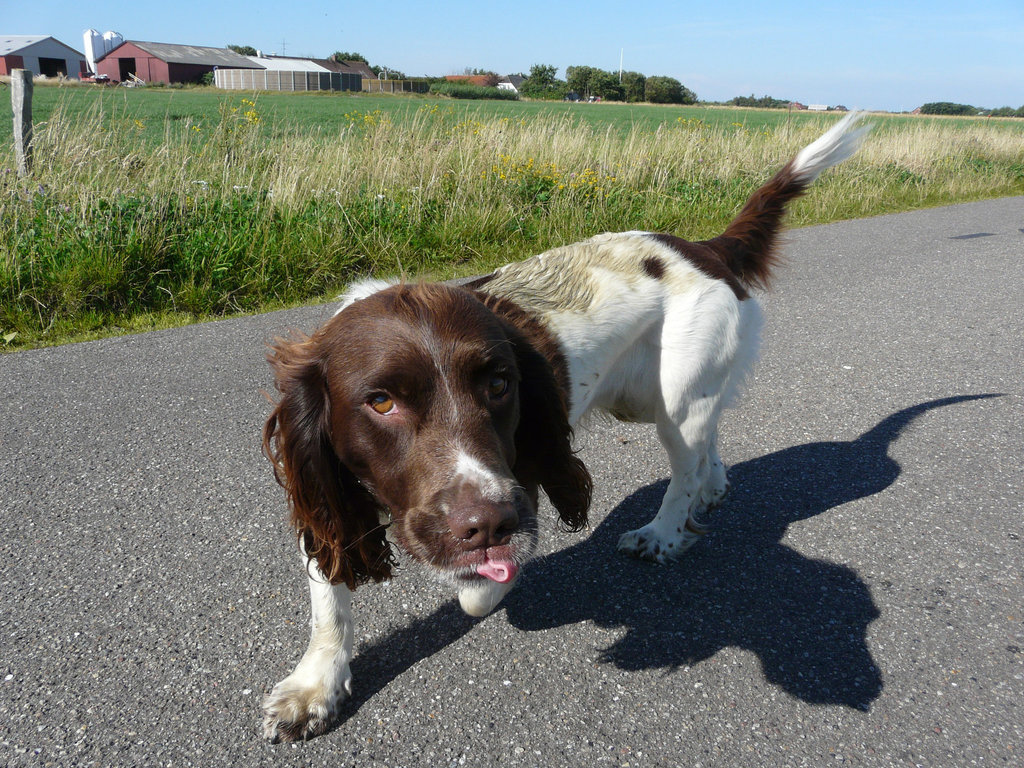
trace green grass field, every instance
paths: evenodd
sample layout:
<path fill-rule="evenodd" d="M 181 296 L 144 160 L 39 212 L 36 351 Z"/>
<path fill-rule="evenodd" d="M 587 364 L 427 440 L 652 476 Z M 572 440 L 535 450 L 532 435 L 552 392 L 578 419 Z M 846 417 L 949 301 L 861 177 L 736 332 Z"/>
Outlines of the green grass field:
<path fill-rule="evenodd" d="M 32 178 L 18 181 L 13 169 L 10 120 L 0 121 L 0 348 L 27 347 L 254 311 L 333 296 L 350 280 L 371 274 L 446 277 L 487 270 L 498 264 L 603 231 L 650 228 L 696 239 L 718 234 L 749 194 L 784 162 L 833 123 L 837 116 L 780 111 L 643 105 L 457 101 L 427 97 L 320 94 L 226 93 L 209 89 L 129 89 L 73 86 L 34 89 L 35 167 Z M 790 210 L 789 224 L 797 226 L 1024 192 L 1024 121 L 879 116 L 869 141 L 854 159 L 828 174 Z"/>
<path fill-rule="evenodd" d="M 453 111 L 457 118 L 486 121 L 504 118 L 548 119 L 569 116 L 599 130 L 610 127 L 623 132 L 635 125 L 651 131 L 680 117 L 703 120 L 713 125 L 727 125 L 737 122 L 756 128 L 772 126 L 789 119 L 821 119 L 820 115 L 799 112 L 794 116 L 782 111 L 646 105 L 529 102 L 461 101 L 414 95 L 387 95 L 320 93 L 226 92 L 214 89 L 128 88 L 71 86 L 65 87 L 42 86 L 35 88 L 33 108 L 35 122 L 46 121 L 59 105 L 69 118 L 80 118 L 100 107 L 108 116 L 140 121 L 148 126 L 155 138 L 162 140 L 164 123 L 217 121 L 221 103 L 238 104 L 243 98 L 258 101 L 261 113 L 270 125 L 285 122 L 291 127 L 333 133 L 348 127 L 346 113 L 382 111 L 396 120 L 408 119 L 424 106 L 440 105 Z M 0 140 L 7 142 L 11 134 L 10 120 L 0 123 Z"/>
<path fill-rule="evenodd" d="M 142 134 L 153 141 L 163 141 L 167 127 L 186 122 L 197 124 L 217 122 L 222 103 L 237 104 L 243 99 L 256 101 L 266 124 L 331 134 L 346 129 L 350 123 L 345 114 L 383 112 L 396 121 L 410 120 L 420 109 L 436 105 L 453 112 L 457 119 L 471 119 L 483 122 L 500 119 L 555 119 L 570 118 L 601 132 L 610 128 L 623 133 L 634 127 L 652 131 L 679 118 L 702 121 L 711 126 L 742 126 L 752 130 L 773 129 L 784 123 L 809 121 L 824 124 L 830 117 L 819 113 L 701 106 L 600 103 L 461 101 L 416 95 L 380 95 L 341 93 L 321 93 L 227 92 L 210 88 L 124 88 L 79 86 L 36 86 L 32 108 L 35 122 L 45 122 L 59 106 L 69 119 L 80 119 L 100 108 L 110 119 L 139 120 L 143 125 Z M 945 120 L 949 118 L 888 115 L 876 118 L 895 128 L 908 124 Z M 995 129 L 1024 132 L 1024 120 L 996 118 L 986 121 Z M 0 142 L 7 143 L 11 136 L 11 120 L 0 121 Z M 958 124 L 969 124 L 977 119 L 958 118 Z"/>

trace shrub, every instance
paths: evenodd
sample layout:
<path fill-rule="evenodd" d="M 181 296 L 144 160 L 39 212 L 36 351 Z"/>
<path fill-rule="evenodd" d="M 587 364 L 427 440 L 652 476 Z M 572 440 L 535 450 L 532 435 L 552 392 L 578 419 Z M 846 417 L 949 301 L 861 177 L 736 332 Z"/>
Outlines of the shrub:
<path fill-rule="evenodd" d="M 946 102 L 925 103 L 920 109 L 921 114 L 936 115 L 977 115 L 979 110 L 975 107 L 969 105 Z"/>
<path fill-rule="evenodd" d="M 784 99 L 778 99 L 765 95 L 761 97 L 756 97 L 752 93 L 749 97 L 737 96 L 725 103 L 729 105 L 747 107 L 778 109 L 786 109 L 792 101 Z"/>
<path fill-rule="evenodd" d="M 478 86 L 466 83 L 445 81 L 434 83 L 430 86 L 430 93 L 453 98 L 468 99 L 482 99 L 515 100 L 519 97 L 514 91 L 492 87 Z"/>

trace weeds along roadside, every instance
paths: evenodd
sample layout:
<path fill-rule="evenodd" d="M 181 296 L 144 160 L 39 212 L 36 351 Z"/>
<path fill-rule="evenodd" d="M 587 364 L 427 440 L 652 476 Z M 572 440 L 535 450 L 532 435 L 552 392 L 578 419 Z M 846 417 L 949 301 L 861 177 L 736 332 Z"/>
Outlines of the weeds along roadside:
<path fill-rule="evenodd" d="M 56 342 L 88 333 L 143 327 L 154 318 L 171 317 L 175 322 L 278 306 L 335 293 L 350 280 L 371 274 L 446 277 L 483 269 L 607 230 L 652 229 L 695 239 L 717 234 L 759 184 L 828 125 L 828 118 L 758 129 L 737 123 L 715 127 L 687 117 L 668 121 L 655 130 L 595 128 L 570 115 L 522 118 L 469 113 L 427 102 L 403 115 L 380 110 L 347 111 L 340 130 L 325 131 L 266 118 L 257 98 L 223 98 L 216 114 L 161 121 L 159 141 L 152 141 L 153 124 L 99 102 L 83 115 L 72 117 L 59 107 L 36 131 L 34 178 L 17 181 L 10 156 L 0 154 L 0 336 L 11 347 Z M 1024 193 L 1024 132 L 951 122 L 887 125 L 883 117 L 861 154 L 828 174 L 792 209 L 790 224 L 803 225 L 972 199 Z"/>

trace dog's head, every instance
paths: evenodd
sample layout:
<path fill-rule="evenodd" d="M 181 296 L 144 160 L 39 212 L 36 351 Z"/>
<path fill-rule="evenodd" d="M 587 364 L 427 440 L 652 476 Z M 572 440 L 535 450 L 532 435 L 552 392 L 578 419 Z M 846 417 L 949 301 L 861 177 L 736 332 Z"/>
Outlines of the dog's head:
<path fill-rule="evenodd" d="M 539 325 L 509 303 L 456 287 L 427 284 L 389 287 L 348 305 L 310 338 L 277 340 L 268 356 L 281 397 L 264 427 L 264 448 L 289 496 L 293 520 L 306 552 L 332 583 L 356 584 L 390 577 L 393 561 L 384 530 L 390 524 L 396 541 L 413 557 L 472 590 L 482 585 L 510 585 L 537 543 L 537 488 L 543 488 L 566 524 L 575 529 L 584 526 L 591 490 L 589 474 L 572 452 L 562 360 L 556 345 Z"/>

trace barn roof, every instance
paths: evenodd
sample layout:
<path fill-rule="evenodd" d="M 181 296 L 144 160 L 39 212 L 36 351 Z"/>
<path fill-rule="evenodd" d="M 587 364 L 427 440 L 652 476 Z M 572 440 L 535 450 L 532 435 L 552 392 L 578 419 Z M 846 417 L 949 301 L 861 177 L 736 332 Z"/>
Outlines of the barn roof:
<path fill-rule="evenodd" d="M 112 56 L 116 58 L 116 52 L 124 45 L 130 44 L 162 61 L 178 64 L 193 64 L 223 67 L 246 68 L 259 68 L 250 59 L 229 49 L 222 48 L 147 42 L 127 39 L 124 43 L 98 59 L 102 60 Z"/>
<path fill-rule="evenodd" d="M 81 53 L 51 36 L 45 35 L 4 35 L 0 34 L 0 56 L 14 54 L 23 49 L 40 42 L 51 40 L 80 57 L 84 56 Z"/>
<path fill-rule="evenodd" d="M 261 68 L 269 70 L 326 72 L 331 71 L 313 60 L 305 58 L 266 56 L 245 56 L 249 61 Z"/>
<path fill-rule="evenodd" d="M 322 60 L 317 58 L 315 61 L 331 71 L 350 74 L 356 74 L 363 78 L 374 79 L 377 77 L 365 62 L 353 61 L 336 61 L 332 59 Z"/>

